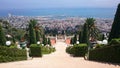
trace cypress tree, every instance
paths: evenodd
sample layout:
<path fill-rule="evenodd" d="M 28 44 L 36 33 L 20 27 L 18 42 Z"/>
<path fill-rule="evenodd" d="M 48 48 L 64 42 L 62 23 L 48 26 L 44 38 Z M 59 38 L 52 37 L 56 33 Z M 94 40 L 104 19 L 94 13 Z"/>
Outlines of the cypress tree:
<path fill-rule="evenodd" d="M 36 44 L 36 36 L 35 31 L 31 22 L 29 24 L 29 38 L 30 44 Z"/>
<path fill-rule="evenodd" d="M 82 32 L 80 30 L 79 35 L 79 43 L 83 42 L 82 41 Z"/>
<path fill-rule="evenodd" d="M 77 40 L 77 35 L 76 33 L 73 39 L 73 44 L 76 44 Z"/>
<path fill-rule="evenodd" d="M 73 44 L 73 38 L 71 38 L 70 43 L 71 44 Z"/>
<path fill-rule="evenodd" d="M 36 30 L 36 40 L 39 41 L 40 41 L 40 34 L 39 30 Z"/>
<path fill-rule="evenodd" d="M 0 45 L 6 45 L 5 42 L 6 44 L 6 40 L 4 32 L 2 28 L 1 22 L 0 24 Z"/>
<path fill-rule="evenodd" d="M 82 43 L 88 43 L 88 27 L 86 22 L 83 27 L 82 38 Z"/>
<path fill-rule="evenodd" d="M 119 4 L 115 15 L 114 22 L 113 21 L 111 32 L 109 33 L 109 37 L 108 41 L 110 42 L 112 39 L 116 38 L 120 38 L 120 4 Z"/>
<path fill-rule="evenodd" d="M 47 43 L 47 37 L 46 39 L 44 34 L 43 37 L 43 44 L 46 45 Z"/>
<path fill-rule="evenodd" d="M 48 38 L 48 44 L 51 46 L 50 38 Z"/>

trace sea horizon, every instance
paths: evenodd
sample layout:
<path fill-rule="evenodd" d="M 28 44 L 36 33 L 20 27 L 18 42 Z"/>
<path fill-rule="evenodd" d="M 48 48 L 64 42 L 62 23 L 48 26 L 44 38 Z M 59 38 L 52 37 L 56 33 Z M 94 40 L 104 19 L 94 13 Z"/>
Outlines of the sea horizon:
<path fill-rule="evenodd" d="M 81 17 L 88 18 L 86 17 L 101 18 L 112 18 L 113 20 L 116 10 L 116 8 L 43 8 L 39 9 L 0 9 L 0 17 L 7 16 L 9 15 L 7 14 L 10 14 L 18 16 L 66 16 L 71 17 L 69 16 L 74 17 Z"/>

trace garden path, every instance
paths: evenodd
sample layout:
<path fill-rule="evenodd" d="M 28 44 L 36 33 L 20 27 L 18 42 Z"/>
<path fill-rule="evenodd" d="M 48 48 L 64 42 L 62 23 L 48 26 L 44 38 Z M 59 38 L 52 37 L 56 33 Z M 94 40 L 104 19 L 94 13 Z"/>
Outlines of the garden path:
<path fill-rule="evenodd" d="M 77 57 L 72 57 L 68 54 L 65 52 L 65 50 L 67 46 L 63 41 L 57 41 L 56 45 L 55 43 L 56 50 L 57 51 L 53 53 L 48 55 L 45 55 L 41 58 L 33 58 L 32 60 L 22 61 L 14 62 L 4 63 L 0 63 L 0 68 L 120 68 L 120 66 L 116 65 L 109 64 L 105 63 L 102 63 L 90 61 L 84 60 L 83 58 Z"/>

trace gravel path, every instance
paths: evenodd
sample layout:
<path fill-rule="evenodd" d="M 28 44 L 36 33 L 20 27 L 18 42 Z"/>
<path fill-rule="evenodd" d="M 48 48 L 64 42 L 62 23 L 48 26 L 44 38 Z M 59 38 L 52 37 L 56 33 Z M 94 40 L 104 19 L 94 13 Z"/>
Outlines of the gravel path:
<path fill-rule="evenodd" d="M 120 66 L 116 65 L 101 63 L 91 61 L 87 61 L 82 58 L 78 57 L 77 58 L 75 57 L 70 57 L 65 51 L 65 49 L 67 45 L 65 43 L 58 41 L 60 42 L 57 42 L 55 46 L 56 48 L 56 52 L 53 53 L 48 55 L 45 55 L 41 58 L 35 58 L 31 60 L 23 61 L 16 62 L 2 63 L 0 64 L 0 68 L 120 68 Z"/>

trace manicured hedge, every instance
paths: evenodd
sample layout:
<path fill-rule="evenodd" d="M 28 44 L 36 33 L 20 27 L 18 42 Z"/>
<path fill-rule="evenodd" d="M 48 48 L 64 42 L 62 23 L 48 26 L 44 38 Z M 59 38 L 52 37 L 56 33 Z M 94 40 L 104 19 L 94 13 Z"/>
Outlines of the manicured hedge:
<path fill-rule="evenodd" d="M 41 46 L 40 46 L 36 44 L 31 44 L 30 47 L 30 56 L 35 57 L 42 57 L 42 53 Z"/>
<path fill-rule="evenodd" d="M 74 50 L 73 46 L 70 46 L 66 48 L 66 52 L 70 54 L 73 54 L 73 50 L 74 52 L 73 48 Z"/>
<path fill-rule="evenodd" d="M 101 48 L 97 48 L 97 49 L 90 50 L 89 55 L 89 60 L 93 60 L 98 61 L 107 62 L 120 63 L 120 45 L 112 45 L 114 46 L 109 46 Z"/>
<path fill-rule="evenodd" d="M 26 50 L 21 49 L 23 50 L 21 50 L 16 48 L 11 48 L 4 46 L 0 46 L 0 63 L 3 62 L 8 62 L 15 61 L 26 60 L 27 58 Z"/>
<path fill-rule="evenodd" d="M 54 48 L 50 46 L 42 46 L 42 54 L 49 54 L 55 51 L 55 48 Z"/>
<path fill-rule="evenodd" d="M 112 39 L 109 43 L 109 45 L 119 45 L 120 43 L 120 39 L 119 38 L 117 39 Z"/>
<path fill-rule="evenodd" d="M 75 44 L 76 45 L 72 46 L 66 48 L 66 52 L 76 57 L 84 57 L 86 52 L 87 52 L 87 44 L 77 44 L 79 45 Z"/>

